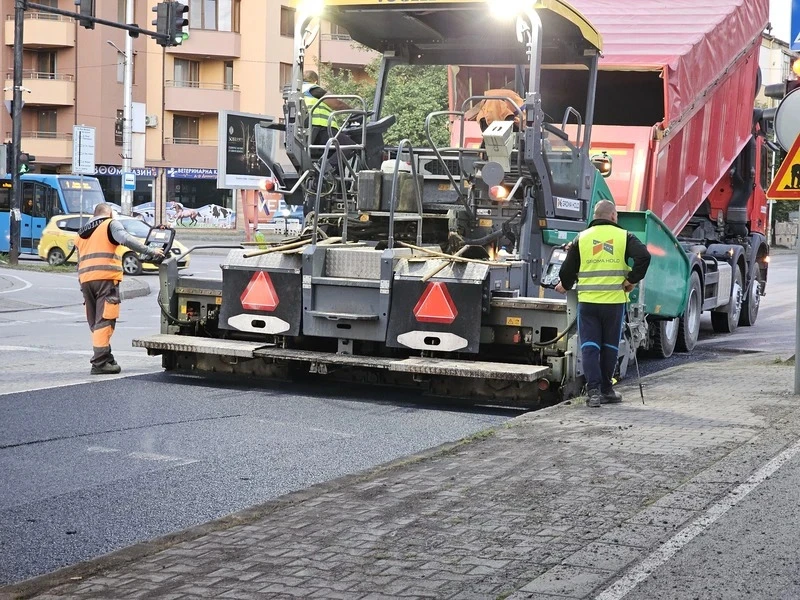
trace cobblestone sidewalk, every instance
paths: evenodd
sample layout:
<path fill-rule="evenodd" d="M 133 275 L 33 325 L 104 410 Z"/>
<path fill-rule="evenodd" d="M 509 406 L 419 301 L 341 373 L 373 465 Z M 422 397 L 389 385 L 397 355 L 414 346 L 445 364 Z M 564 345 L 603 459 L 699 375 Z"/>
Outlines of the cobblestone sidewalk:
<path fill-rule="evenodd" d="M 617 578 L 620 571 L 643 557 L 800 435 L 800 415 L 792 389 L 793 369 L 770 356 L 749 354 L 684 365 L 646 378 L 646 406 L 640 403 L 636 386 L 621 387 L 627 402 L 594 410 L 575 402 L 519 417 L 506 426 L 370 471 L 323 484 L 205 525 L 1 590 L 1 597 L 76 598 L 240 599 L 287 598 L 375 599 L 379 598 L 510 599 L 582 598 L 595 594 Z"/>

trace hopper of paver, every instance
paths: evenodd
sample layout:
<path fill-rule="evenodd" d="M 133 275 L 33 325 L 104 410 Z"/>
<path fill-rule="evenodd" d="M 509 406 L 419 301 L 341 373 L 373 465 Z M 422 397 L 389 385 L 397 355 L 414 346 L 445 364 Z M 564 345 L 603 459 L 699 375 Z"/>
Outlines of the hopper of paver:
<path fill-rule="evenodd" d="M 652 211 L 618 212 L 618 222 L 620 226 L 637 236 L 647 247 L 651 255 L 651 262 L 644 281 L 631 295 L 631 304 L 641 303 L 645 313 L 659 317 L 672 318 L 682 315 L 686 304 L 690 267 L 690 263 L 686 253 L 675 236 Z"/>

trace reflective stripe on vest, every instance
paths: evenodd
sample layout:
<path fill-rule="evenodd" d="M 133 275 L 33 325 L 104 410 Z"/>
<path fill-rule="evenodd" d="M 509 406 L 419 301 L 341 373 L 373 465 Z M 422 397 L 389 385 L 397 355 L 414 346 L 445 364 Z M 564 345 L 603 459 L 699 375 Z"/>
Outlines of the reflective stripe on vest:
<path fill-rule="evenodd" d="M 91 281 L 101 280 L 122 281 L 123 275 L 122 262 L 116 252 L 117 246 L 109 240 L 109 227 L 112 219 L 105 219 L 92 233 L 88 239 L 84 239 L 79 236 L 75 242 L 79 254 L 78 259 L 78 277 L 81 284 Z"/>
<path fill-rule="evenodd" d="M 579 301 L 600 304 L 614 304 L 627 302 L 627 295 L 622 286 L 626 276 L 630 269 L 625 261 L 627 233 L 624 229 L 610 225 L 597 225 L 581 233 L 578 240 L 581 259 L 577 288 Z"/>

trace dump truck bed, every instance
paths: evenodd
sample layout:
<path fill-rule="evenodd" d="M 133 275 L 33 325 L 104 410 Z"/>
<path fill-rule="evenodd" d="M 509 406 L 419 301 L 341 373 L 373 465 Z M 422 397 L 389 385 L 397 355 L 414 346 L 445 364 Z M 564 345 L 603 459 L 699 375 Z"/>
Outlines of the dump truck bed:
<path fill-rule="evenodd" d="M 752 135 L 754 98 L 757 91 L 760 38 L 768 16 L 768 0 L 696 0 L 665 3 L 652 0 L 574 0 L 573 5 L 595 24 L 603 37 L 604 51 L 598 83 L 598 106 L 592 138 L 593 150 L 608 150 L 616 162 L 609 184 L 621 210 L 652 210 L 673 231 L 679 232 L 725 175 Z M 653 109 L 638 123 L 624 122 L 645 102 Z"/>

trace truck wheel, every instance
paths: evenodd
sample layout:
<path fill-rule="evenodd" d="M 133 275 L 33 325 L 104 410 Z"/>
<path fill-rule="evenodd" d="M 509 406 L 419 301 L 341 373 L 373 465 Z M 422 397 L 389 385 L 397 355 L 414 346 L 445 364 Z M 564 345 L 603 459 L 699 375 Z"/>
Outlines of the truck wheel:
<path fill-rule="evenodd" d="M 743 278 L 740 270 L 738 266 L 734 266 L 734 282 L 730 300 L 725 312 L 719 311 L 711 311 L 711 318 L 713 329 L 716 333 L 731 333 L 735 331 L 738 325 L 742 308 L 742 297 L 743 293 L 742 284 Z"/>
<path fill-rule="evenodd" d="M 675 349 L 679 331 L 679 319 L 674 319 L 658 321 L 654 323 L 653 344 L 651 351 L 654 356 L 658 358 L 667 358 L 671 356 Z"/>
<path fill-rule="evenodd" d="M 740 326 L 753 326 L 756 322 L 760 305 L 761 292 L 760 271 L 760 267 L 756 262 L 752 274 L 753 278 L 748 295 L 743 302 L 739 323 Z"/>
<path fill-rule="evenodd" d="M 686 307 L 683 315 L 679 320 L 679 328 L 676 349 L 680 352 L 691 352 L 697 344 L 699 335 L 702 306 L 702 292 L 699 274 L 695 270 L 691 275 Z"/>

